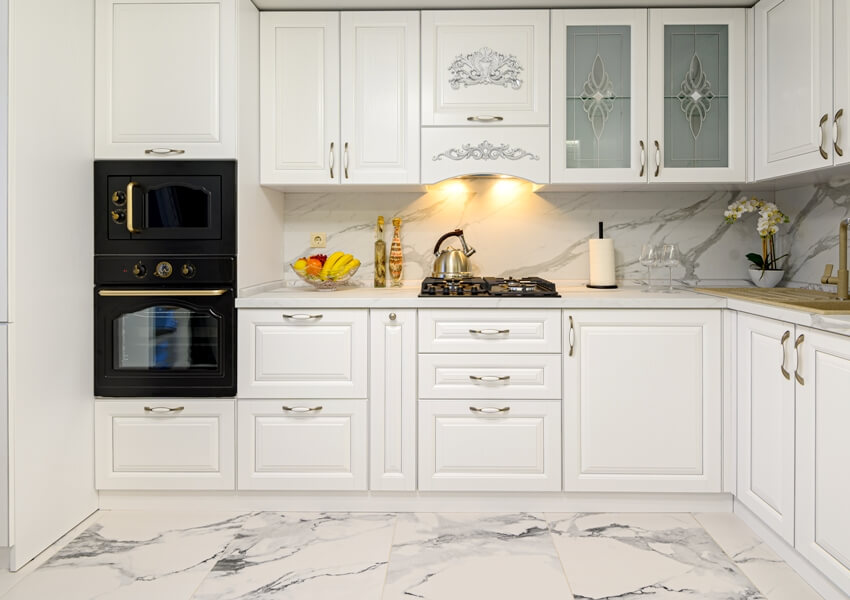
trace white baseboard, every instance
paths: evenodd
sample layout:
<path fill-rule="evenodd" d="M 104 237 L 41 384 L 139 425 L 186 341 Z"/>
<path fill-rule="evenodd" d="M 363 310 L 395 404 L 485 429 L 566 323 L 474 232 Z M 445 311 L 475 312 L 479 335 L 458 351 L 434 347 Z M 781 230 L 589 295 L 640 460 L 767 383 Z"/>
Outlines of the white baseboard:
<path fill-rule="evenodd" d="M 590 493 L 507 493 L 341 492 L 316 493 L 312 492 L 150 492 L 100 491 L 100 508 L 104 510 L 189 510 L 335 512 L 603 512 L 732 512 L 732 495 L 723 493 L 710 494 Z"/>
<path fill-rule="evenodd" d="M 790 566 L 813 588 L 826 600 L 848 600 L 848 596 L 846 595 L 781 537 L 765 524 L 749 509 L 736 499 L 734 503 L 734 511 L 737 516 L 754 531 L 756 535 L 760 538 Z"/>

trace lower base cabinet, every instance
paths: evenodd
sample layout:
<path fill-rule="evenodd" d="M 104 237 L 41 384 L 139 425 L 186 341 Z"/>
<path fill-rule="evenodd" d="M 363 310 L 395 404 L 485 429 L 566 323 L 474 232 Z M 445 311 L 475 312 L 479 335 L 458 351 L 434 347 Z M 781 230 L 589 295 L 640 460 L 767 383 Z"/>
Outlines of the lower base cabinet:
<path fill-rule="evenodd" d="M 234 400 L 197 400 L 184 398 L 179 400 L 159 399 L 131 400 L 96 400 L 95 405 L 96 488 L 102 490 L 234 490 Z"/>
<path fill-rule="evenodd" d="M 244 490 L 367 490 L 367 400 L 241 400 L 237 402 L 238 422 L 238 488 Z"/>
<path fill-rule="evenodd" d="M 561 401 L 476 400 L 420 400 L 419 405 L 419 489 L 425 491 L 557 491 L 561 489 L 560 435 Z"/>

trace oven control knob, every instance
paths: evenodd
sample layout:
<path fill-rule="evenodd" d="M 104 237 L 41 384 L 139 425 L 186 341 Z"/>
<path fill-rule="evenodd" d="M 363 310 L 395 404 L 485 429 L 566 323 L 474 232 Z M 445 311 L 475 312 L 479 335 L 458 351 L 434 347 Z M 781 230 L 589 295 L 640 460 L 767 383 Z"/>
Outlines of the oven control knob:
<path fill-rule="evenodd" d="M 167 279 L 171 276 L 173 272 L 173 268 L 171 264 L 167 261 L 161 261 L 156 265 L 154 274 L 158 277 L 163 279 Z"/>
<path fill-rule="evenodd" d="M 141 279 L 145 277 L 147 273 L 146 267 L 140 262 L 135 264 L 132 268 L 132 272 L 134 276 Z"/>
<path fill-rule="evenodd" d="M 123 206 L 126 201 L 126 193 L 123 191 L 115 191 L 112 195 L 112 201 L 115 205 L 119 206 Z"/>
<path fill-rule="evenodd" d="M 111 213 L 111 217 L 114 223 L 119 224 L 123 224 L 125 221 L 125 214 L 123 211 L 113 210 Z"/>
<path fill-rule="evenodd" d="M 190 263 L 184 263 L 181 268 L 181 273 L 183 277 L 189 279 L 193 278 L 196 274 L 197 270 L 195 266 Z"/>

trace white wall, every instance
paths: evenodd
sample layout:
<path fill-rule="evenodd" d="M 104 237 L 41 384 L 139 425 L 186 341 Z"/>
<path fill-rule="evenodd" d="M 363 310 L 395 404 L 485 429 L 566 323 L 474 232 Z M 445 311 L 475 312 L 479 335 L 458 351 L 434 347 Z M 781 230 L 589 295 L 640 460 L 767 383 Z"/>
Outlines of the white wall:
<path fill-rule="evenodd" d="M 16 570 L 97 508 L 97 496 L 93 485 L 92 210 L 94 0 L 10 0 L 10 105 L 9 176 L 10 228 L 10 333 L 11 525 L 11 568 Z"/>

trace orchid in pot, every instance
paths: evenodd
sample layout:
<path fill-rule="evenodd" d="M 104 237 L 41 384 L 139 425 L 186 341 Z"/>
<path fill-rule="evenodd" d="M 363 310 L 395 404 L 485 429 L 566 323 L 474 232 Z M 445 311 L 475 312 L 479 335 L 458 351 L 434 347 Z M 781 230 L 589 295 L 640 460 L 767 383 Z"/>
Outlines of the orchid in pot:
<path fill-rule="evenodd" d="M 772 202 L 768 202 L 752 197 L 743 197 L 730 204 L 724 214 L 727 223 L 735 223 L 744 213 L 759 212 L 757 230 L 762 241 L 762 254 L 750 253 L 746 255 L 750 262 L 750 277 L 758 287 L 773 287 L 780 282 L 785 270 L 778 268 L 779 261 L 789 255 L 776 256 L 775 236 L 778 231 L 778 226 L 783 223 L 787 223 L 791 220 Z"/>

